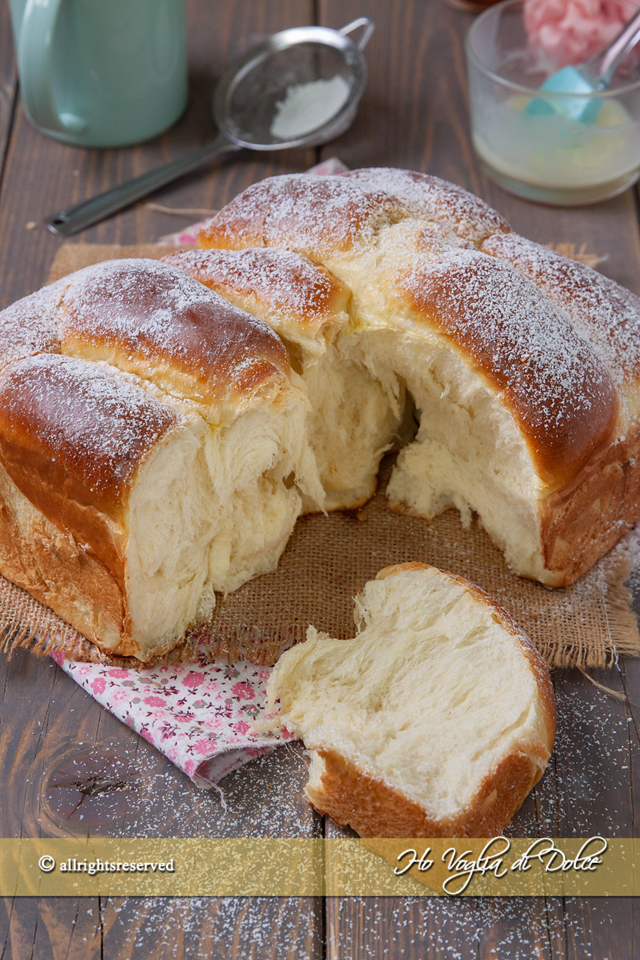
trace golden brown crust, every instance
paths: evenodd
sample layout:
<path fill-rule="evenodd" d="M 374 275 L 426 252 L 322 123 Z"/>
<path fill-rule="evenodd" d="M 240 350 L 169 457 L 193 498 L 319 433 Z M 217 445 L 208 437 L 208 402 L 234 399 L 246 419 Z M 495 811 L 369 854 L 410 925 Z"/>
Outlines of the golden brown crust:
<path fill-rule="evenodd" d="M 350 172 L 345 179 L 387 194 L 414 215 L 421 212 L 454 229 L 458 235 L 474 240 L 488 256 L 507 262 L 545 294 L 536 301 L 544 313 L 550 314 L 549 298 L 556 308 L 555 320 L 561 343 L 554 356 L 555 331 L 543 324 L 538 350 L 530 351 L 531 288 L 512 298 L 523 325 L 521 343 L 503 336 L 503 356 L 496 359 L 495 343 L 505 332 L 496 316 L 492 325 L 485 323 L 486 310 L 479 311 L 476 324 L 461 323 L 462 307 L 476 299 L 478 274 L 491 281 L 492 269 L 471 251 L 454 252 L 462 267 L 455 276 L 447 262 L 440 273 L 431 266 L 400 278 L 402 300 L 408 291 L 418 313 L 426 313 L 466 357 L 489 380 L 494 390 L 503 391 L 526 440 L 533 461 L 545 485 L 545 497 L 539 501 L 540 533 L 543 560 L 550 575 L 544 580 L 555 587 L 569 584 L 594 564 L 640 516 L 640 468 L 636 457 L 616 437 L 626 434 L 635 450 L 637 428 L 626 429 L 640 414 L 635 384 L 640 368 L 640 300 L 594 271 L 511 233 L 505 220 L 481 202 L 454 185 L 414 172 L 374 168 Z M 263 194 L 263 184 L 256 184 L 246 202 L 239 198 L 215 222 L 227 238 L 217 245 L 234 245 L 233 232 L 239 226 L 241 247 L 246 243 L 241 231 L 254 230 L 252 242 L 300 247 L 294 206 L 303 204 L 302 193 L 314 189 L 309 179 L 298 180 L 295 193 L 273 178 Z M 274 201 L 286 204 L 286 217 L 267 209 Z M 560 390 L 548 388 L 561 365 Z M 256 204 L 259 227 L 252 227 L 252 204 Z M 272 217 L 278 225 L 277 236 L 269 230 Z M 310 227 L 322 229 L 317 215 Z"/>
<path fill-rule="evenodd" d="M 0 378 L 0 442 L 5 465 L 11 474 L 22 477 L 25 484 L 43 490 L 38 506 L 47 516 L 47 500 L 73 503 L 78 509 L 95 508 L 118 520 L 132 484 L 143 460 L 162 437 L 179 423 L 179 415 L 172 407 L 153 398 L 133 380 L 112 370 L 61 355 L 41 354 L 21 361 L 6 368 Z"/>
<path fill-rule="evenodd" d="M 52 608 L 97 645 L 127 655 L 141 653 L 133 637 L 128 602 L 126 554 L 129 535 L 128 505 L 133 484 L 148 456 L 184 421 L 174 408 L 151 397 L 134 379 L 115 371 L 56 354 L 41 354 L 8 366 L 0 373 L 0 462 L 4 479 L 0 493 L 0 573 Z"/>
<path fill-rule="evenodd" d="M 374 777 L 331 749 L 318 749 L 318 753 L 325 765 L 319 786 L 305 789 L 311 805 L 321 814 L 329 814 L 340 826 L 350 826 L 362 837 L 492 837 L 502 832 L 542 774 L 547 757 L 540 757 L 541 763 L 535 763 L 525 751 L 513 751 L 485 778 L 467 808 L 454 818 L 433 818 L 418 804 L 382 780 Z"/>
<path fill-rule="evenodd" d="M 613 444 L 583 470 L 572 484 L 551 494 L 540 506 L 540 527 L 542 548 L 546 567 L 561 574 L 561 581 L 556 585 L 563 586 L 572 583 L 586 571 L 618 541 L 640 518 L 640 443 L 637 437 L 631 446 L 625 441 Z"/>
<path fill-rule="evenodd" d="M 266 320 L 280 332 L 286 332 L 289 327 L 298 328 L 301 334 L 332 338 L 344 321 L 344 315 L 350 295 L 349 291 L 324 268 L 295 252 L 279 249 L 259 248 L 239 251 L 213 249 L 186 251 L 164 257 L 163 261 L 185 272 L 242 309 Z"/>
<path fill-rule="evenodd" d="M 539 287 L 552 301 L 566 312 L 581 335 L 589 340 L 600 357 L 607 365 L 617 383 L 636 380 L 640 375 L 640 298 L 590 267 L 555 252 L 548 248 L 512 233 L 508 236 L 493 236 L 484 242 L 482 250 L 492 256 L 509 263 Z"/>
<path fill-rule="evenodd" d="M 410 295 L 415 312 L 436 316 L 436 326 L 507 401 L 528 442 L 532 458 L 550 493 L 540 504 L 540 531 L 545 564 L 561 584 L 571 582 L 601 556 L 640 515 L 640 444 L 633 430 L 617 443 L 631 417 L 628 406 L 621 410 L 613 383 L 627 399 L 633 395 L 638 370 L 640 301 L 613 283 L 508 233 L 508 224 L 476 198 L 467 209 L 457 203 L 470 195 L 437 179 L 405 171 L 364 170 L 345 178 L 285 177 L 257 184 L 226 208 L 202 236 L 203 245 L 291 247 L 315 258 L 375 242 L 379 229 L 421 212 L 478 243 L 486 234 L 483 253 L 457 248 L 458 265 L 446 279 L 431 265 L 414 269 L 398 281 L 402 296 Z M 199 400 L 237 407 L 255 397 L 272 399 L 288 391 L 288 359 L 278 339 L 263 325 L 178 276 L 171 266 L 128 260 L 125 265 L 95 266 L 24 299 L 0 314 L 0 364 L 17 375 L 16 363 L 36 354 L 77 353 L 90 359 L 102 359 L 143 376 L 154 376 L 163 388 Z M 122 616 L 122 550 L 115 531 L 130 481 L 117 454 L 110 469 L 89 446 L 74 462 L 71 436 L 45 439 L 37 424 L 26 428 L 27 417 L 9 424 L 0 441 L 1 457 L 21 492 L 42 511 L 42 529 L 34 525 L 33 563 L 40 572 L 34 579 L 34 596 L 66 569 L 59 558 L 84 543 L 93 544 L 85 567 L 68 567 L 79 582 L 94 578 L 97 596 L 109 596 L 114 618 Z M 560 376 L 565 393 L 551 391 L 540 352 L 519 351 L 519 344 L 501 335 L 504 311 L 487 324 L 487 310 L 480 310 L 477 323 L 463 323 L 463 306 L 473 300 L 477 278 L 506 275 L 506 260 L 561 308 L 571 314 L 576 333 L 562 337 L 572 362 L 581 369 L 579 378 Z M 322 280 L 301 325 L 327 336 L 333 321 L 326 318 L 348 291 L 320 266 L 304 261 Z M 247 275 L 238 283 L 233 258 L 272 261 L 300 254 L 266 249 L 219 255 L 228 266 L 224 281 L 251 304 L 273 296 Z M 73 548 L 57 543 L 44 547 L 46 518 L 75 539 Z M 285 289 L 275 307 L 295 312 L 290 292 Z M 145 448 L 129 448 L 132 466 L 143 461 Z M 18 570 L 29 551 L 7 564 Z M 530 296 L 523 321 L 530 328 Z M 22 400 L 31 403 L 36 395 L 26 391 Z M 600 324 L 602 310 L 609 311 L 607 324 Z M 542 402 L 535 385 L 544 387 Z M 595 355 L 584 339 L 594 341 Z"/>
<path fill-rule="evenodd" d="M 201 230 L 198 239 L 198 247 L 238 250 L 254 247 L 281 247 L 301 253 L 313 260 L 321 260 L 324 254 L 350 250 L 359 244 L 371 242 L 380 226 L 399 220 L 408 215 L 406 208 L 382 191 L 369 189 L 342 177 L 316 177 L 305 175 L 287 175 L 266 179 L 248 188 L 233 200 Z"/>
<path fill-rule="evenodd" d="M 412 308 L 414 317 L 444 335 L 472 368 L 487 380 L 518 424 L 537 472 L 550 491 L 571 481 L 592 458 L 615 439 L 619 407 L 616 390 L 608 372 L 588 343 L 573 330 L 566 317 L 530 282 L 508 266 L 475 250 L 455 250 L 441 262 L 421 264 L 395 280 L 399 304 Z"/>
<path fill-rule="evenodd" d="M 6 495 L 0 501 L 2 551 L 0 572 L 55 610 L 89 639 L 107 651 L 140 657 L 165 653 L 179 637 L 161 636 L 148 643 L 132 620 L 128 559 L 131 493 L 145 462 L 178 430 L 192 431 L 194 414 L 170 393 L 203 401 L 202 412 L 217 423 L 234 420 L 247 406 L 270 404 L 274 410 L 299 398 L 291 379 L 289 358 L 280 340 L 271 329 L 170 265 L 134 259 L 90 266 L 17 303 L 0 315 L 0 330 L 7 338 L 0 350 L 0 462 Z"/>
<path fill-rule="evenodd" d="M 58 525 L 53 524 L 20 492 L 0 463 L 0 573 L 55 611 L 99 647 L 130 654 L 137 653 L 137 646 L 131 642 L 131 626 L 126 607 L 123 556 L 127 543 L 117 530 L 104 525 L 96 511 L 86 511 L 94 516 L 85 522 L 85 532 L 94 534 L 93 543 L 97 550 L 86 549 L 86 542 L 61 521 Z M 99 555 L 110 554 L 108 563 L 103 562 Z"/>
<path fill-rule="evenodd" d="M 126 539 L 118 529 L 101 523 L 102 518 L 95 512 L 93 526 L 88 520 L 85 527 L 92 538 L 91 544 L 62 523 L 54 524 L 35 508 L 13 483 L 0 462 L 0 573 L 50 608 L 100 649 L 110 654 L 136 658 L 142 662 L 164 655 L 176 644 L 177 637 L 170 637 L 143 648 L 135 636 L 129 605 L 125 565 Z M 115 559 L 105 563 L 102 558 L 110 553 Z"/>
<path fill-rule="evenodd" d="M 17 301 L 0 313 L 0 369 L 6 364 L 38 353 L 47 352 L 60 353 L 58 310 L 66 285 L 66 281 L 60 281 Z"/>
<path fill-rule="evenodd" d="M 362 837 L 491 837 L 502 832 L 542 774 L 553 748 L 556 725 L 555 700 L 548 670 L 532 643 L 497 602 L 476 585 L 457 575 L 444 571 L 436 571 L 465 589 L 513 638 L 529 665 L 537 690 L 535 709 L 544 725 L 545 739 L 525 739 L 512 745 L 509 751 L 482 780 L 471 799 L 455 816 L 441 817 L 431 815 L 429 811 L 385 780 L 326 745 L 314 745 L 312 750 L 321 760 L 314 759 L 311 779 L 305 790 L 310 802 L 319 813 L 329 815 L 342 826 L 350 826 Z M 383 568 L 375 578 L 382 580 L 407 572 L 435 569 L 421 562 L 408 562 Z"/>
<path fill-rule="evenodd" d="M 419 582 L 411 574 L 428 574 L 424 581 L 432 587 L 435 577 L 444 597 L 460 596 L 459 588 L 479 608 L 477 618 L 470 614 L 478 626 L 490 627 L 487 614 L 512 641 L 518 654 L 524 657 L 533 686 L 524 679 L 522 710 L 527 710 L 527 723 L 502 748 L 500 753 L 470 786 L 472 791 L 449 807 L 449 815 L 435 813 L 427 799 L 418 800 L 406 794 L 392 773 L 386 775 L 362 754 L 354 760 L 349 748 L 339 746 L 350 743 L 348 719 L 339 714 L 335 721 L 331 690 L 343 671 L 339 653 L 336 661 L 322 655 L 322 640 L 311 639 L 311 659 L 320 671 L 320 688 L 329 691 L 326 707 L 316 706 L 311 719 L 305 716 L 302 699 L 314 674 L 301 649 L 284 657 L 293 657 L 280 673 L 276 670 L 270 683 L 269 697 L 280 696 L 283 722 L 295 732 L 301 733 L 313 760 L 305 793 L 317 812 L 330 815 L 340 825 L 353 827 L 362 837 L 481 837 L 497 835 L 505 828 L 543 772 L 553 749 L 556 721 L 555 702 L 549 673 L 537 650 L 512 619 L 487 593 L 466 579 L 420 562 L 407 562 L 380 569 L 375 580 L 400 579 L 389 587 L 403 597 L 405 586 Z M 368 729 L 359 720 L 355 722 L 361 740 Z M 454 670 L 451 689 L 460 692 Z M 349 699 L 349 692 L 344 688 L 336 697 Z M 429 738 L 429 724 L 425 717 L 424 737 Z M 443 580 L 456 585 L 453 595 Z M 370 728 L 374 740 L 383 731 Z M 351 664 L 346 674 L 355 681 Z M 368 628 L 373 626 L 373 619 L 366 618 Z M 407 705 L 398 701 L 399 712 Z M 393 690 L 384 692 L 385 702 Z M 397 633 L 397 620 L 392 620 Z M 434 799 L 441 794 L 435 789 Z"/>
<path fill-rule="evenodd" d="M 609 462 L 615 455 L 615 445 L 611 453 L 602 458 L 602 469 L 595 469 L 588 481 L 582 475 L 566 490 L 559 490 L 540 503 L 539 509 L 541 545 L 545 572 L 544 584 L 548 587 L 559 588 L 572 584 L 614 546 L 640 519 L 640 448 L 637 456 L 622 463 Z M 422 514 L 399 503 L 391 502 L 388 507 L 395 513 L 424 520 Z M 491 538 L 496 550 L 501 551 L 500 546 Z"/>
<path fill-rule="evenodd" d="M 364 168 L 347 172 L 344 176 L 370 188 L 382 190 L 413 211 L 434 219 L 450 228 L 459 236 L 477 243 L 495 234 L 509 233 L 511 227 L 504 218 L 480 199 L 457 185 L 433 176 L 418 172 L 400 169 L 383 168 Z"/>
<path fill-rule="evenodd" d="M 61 338 L 63 352 L 93 360 L 102 359 L 120 368 L 154 381 L 160 387 L 209 404 L 239 406 L 258 396 L 262 399 L 288 389 L 290 368 L 286 351 L 276 334 L 263 322 L 241 311 L 176 268 L 154 260 L 111 261 L 84 269 L 73 276 L 64 298 Z"/>

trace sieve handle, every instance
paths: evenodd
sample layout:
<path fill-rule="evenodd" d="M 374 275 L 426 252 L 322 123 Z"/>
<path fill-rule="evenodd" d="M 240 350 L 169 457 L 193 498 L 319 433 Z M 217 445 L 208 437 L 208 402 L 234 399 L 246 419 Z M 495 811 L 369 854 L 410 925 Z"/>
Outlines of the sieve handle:
<path fill-rule="evenodd" d="M 360 51 L 364 50 L 375 28 L 375 22 L 371 19 L 367 17 L 360 17 L 339 30 L 340 34 L 346 36 L 350 34 L 354 31 L 360 28 L 364 28 L 363 32 L 359 40 L 354 42 Z"/>
<path fill-rule="evenodd" d="M 44 222 L 50 231 L 59 236 L 69 236 L 103 220 L 165 185 L 184 175 L 197 169 L 217 156 L 241 149 L 220 134 L 214 141 L 179 158 L 171 163 L 164 165 L 79 204 L 68 208 L 46 218 Z"/>

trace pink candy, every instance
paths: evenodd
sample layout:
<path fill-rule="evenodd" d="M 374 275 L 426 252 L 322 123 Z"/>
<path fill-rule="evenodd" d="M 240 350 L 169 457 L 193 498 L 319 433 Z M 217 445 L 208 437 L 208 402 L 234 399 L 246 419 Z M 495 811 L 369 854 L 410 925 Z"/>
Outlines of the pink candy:
<path fill-rule="evenodd" d="M 640 6 L 640 0 L 524 0 L 524 10 L 525 24 L 531 43 L 542 48 L 556 67 L 583 62 L 603 48 L 610 42 Z"/>

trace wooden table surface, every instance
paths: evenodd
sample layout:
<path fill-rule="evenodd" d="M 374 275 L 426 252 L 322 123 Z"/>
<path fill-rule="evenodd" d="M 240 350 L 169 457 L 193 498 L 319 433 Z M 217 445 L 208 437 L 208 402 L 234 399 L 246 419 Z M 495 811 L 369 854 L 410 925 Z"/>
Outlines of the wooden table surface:
<path fill-rule="evenodd" d="M 507 217 L 517 231 L 543 243 L 571 242 L 605 258 L 601 270 L 640 294 L 640 256 L 637 199 L 633 191 L 592 208 L 556 209 L 529 204 L 505 193 L 485 177 L 470 145 L 463 40 L 471 17 L 434 0 L 189 0 L 191 92 L 188 110 L 178 124 L 160 139 L 133 149 L 105 151 L 77 150 L 40 135 L 27 122 L 19 97 L 7 2 L 0 4 L 0 299 L 2 307 L 42 285 L 60 243 L 41 226 L 48 214 L 145 171 L 211 139 L 210 93 L 228 58 L 256 38 L 290 26 L 313 23 L 338 27 L 365 13 L 378 23 L 367 51 L 370 77 L 356 123 L 338 140 L 321 149 L 256 155 L 245 153 L 162 190 L 151 202 L 187 210 L 217 209 L 247 185 L 269 175 L 302 171 L 321 159 L 336 155 L 351 167 L 375 165 L 401 166 L 445 177 L 477 193 Z M 355 960 L 409 958 L 531 960 L 629 960 L 640 955 L 638 916 L 632 899 L 514 898 L 453 900 L 418 898 L 341 899 L 5 899 L 0 910 L 0 959 L 15 960 L 217 957 Z M 302 750 L 294 746 L 252 763 L 223 781 L 226 809 L 216 791 L 202 792 L 131 730 L 114 719 L 50 661 L 21 652 L 0 664 L 0 837 L 30 837 L 96 834 L 110 836 L 334 836 L 337 828 L 313 814 L 300 797 L 307 771 Z M 640 663 L 624 661 L 593 678 L 627 695 L 620 703 L 575 672 L 554 672 L 560 727 L 551 767 L 510 827 L 512 835 L 635 837 L 635 811 L 640 793 Z M 80 242 L 130 244 L 153 241 L 202 217 L 161 213 L 144 202 L 75 238 Z M 57 793 L 50 777 L 61 777 L 73 759 L 86 771 Z"/>

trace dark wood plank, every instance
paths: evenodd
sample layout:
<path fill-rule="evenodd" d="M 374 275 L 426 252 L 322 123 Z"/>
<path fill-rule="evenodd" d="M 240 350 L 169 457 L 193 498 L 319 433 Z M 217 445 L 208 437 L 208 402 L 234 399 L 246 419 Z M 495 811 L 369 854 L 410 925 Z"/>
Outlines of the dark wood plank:
<path fill-rule="evenodd" d="M 301 797 L 306 777 L 306 765 L 300 745 L 286 746 L 243 767 L 224 779 L 224 801 L 219 792 L 198 789 L 167 759 L 97 703 L 48 658 L 39 659 L 21 650 L 8 662 L 0 661 L 0 686 L 4 688 L 2 706 L 2 744 L 0 762 L 6 776 L 0 808 L 0 835 L 5 837 L 72 836 L 205 836 L 321 836 L 321 823 Z M 110 770 L 127 788 L 113 793 L 84 795 L 81 788 L 95 773 Z M 59 791 L 47 785 L 53 773 L 72 769 L 80 787 L 75 791 Z M 71 817 L 68 812 L 81 802 L 81 806 Z"/>
<path fill-rule="evenodd" d="M 223 781 L 224 804 L 219 792 L 199 790 L 165 758 L 95 702 L 49 659 L 38 659 L 21 650 L 8 662 L 0 662 L 0 687 L 3 691 L 0 764 L 4 772 L 0 813 L 0 836 L 185 836 L 321 836 L 322 824 L 301 797 L 307 769 L 301 746 L 287 746 L 236 771 Z M 83 930 L 81 941 L 88 957 L 92 948 L 99 956 L 118 958 L 131 939 L 139 938 L 147 956 L 161 956 L 168 926 L 177 937 L 187 937 L 180 925 L 181 907 L 166 899 L 141 901 L 136 898 L 108 900 L 100 905 L 96 899 L 33 902 L 18 898 L 0 907 L 0 944 L 7 942 L 7 957 L 30 957 L 25 945 L 37 942 L 37 959 L 65 954 L 75 923 Z M 201 899 L 189 905 L 189 954 L 223 956 L 212 949 L 219 931 L 226 930 L 222 945 L 257 928 L 264 930 L 246 956 L 270 956 L 258 947 L 269 931 L 271 948 L 284 957 L 320 957 L 322 939 L 322 904 L 307 899 L 282 901 L 266 898 L 249 901 Z M 90 795 L 82 792 L 93 776 L 107 772 L 127 785 L 119 792 Z M 73 759 L 77 790 L 56 791 L 48 786 L 52 774 L 68 770 Z M 102 924 L 92 924 L 101 908 L 104 915 Z"/>
<path fill-rule="evenodd" d="M 102 914 L 105 926 L 104 960 L 117 960 L 129 956 L 155 960 L 191 958 L 209 958 L 221 960 L 231 957 L 240 960 L 297 960 L 321 957 L 322 932 L 308 923 L 308 915 L 300 910 L 300 901 L 293 899 L 280 901 L 274 898 L 226 898 L 216 903 L 214 911 L 211 901 L 199 898 L 178 898 L 170 900 L 128 900 L 113 904 L 110 900 L 104 904 Z M 122 923 L 123 915 L 127 917 L 127 924 Z"/>
<path fill-rule="evenodd" d="M 545 207 L 512 197 L 488 179 L 473 152 L 469 129 L 463 39 L 472 17 L 446 6 L 441 0 L 371 0 L 365 12 L 376 20 L 377 28 L 366 50 L 371 76 L 354 127 L 334 143 L 323 148 L 323 156 L 337 155 L 349 166 L 396 166 L 424 171 L 454 181 L 481 196 L 508 218 L 515 230 L 542 243 L 573 243 L 607 259 L 598 268 L 633 290 L 640 293 L 640 242 L 633 191 L 594 207 L 563 209 Z M 328 956 L 341 958 L 402 956 L 420 958 L 458 957 L 559 958 L 598 956 L 621 960 L 633 954 L 635 914 L 629 900 L 543 899 L 477 901 L 415 900 L 332 900 L 327 902 Z M 582 675 L 563 673 L 555 677 L 559 714 L 559 734 L 552 766 L 511 824 L 510 833 L 525 836 L 635 835 L 634 799 L 638 796 L 637 726 L 630 738 L 627 708 L 594 687 Z M 363 12 L 355 0 L 320 0 L 321 23 L 337 28 Z M 636 662 L 624 664 L 630 698 L 640 704 L 640 670 Z M 622 679 L 609 670 L 596 677 L 602 683 L 622 690 Z M 640 706 L 632 717 L 637 725 Z"/>
<path fill-rule="evenodd" d="M 64 898 L 51 898 L 40 900 L 29 898 L 17 898 L 4 901 L 9 919 L 8 934 L 0 939 L 0 955 L 8 959 L 22 957 L 26 960 L 37 960 L 41 957 L 69 958 L 69 960 L 89 960 L 100 955 L 102 941 L 99 904 L 97 900 L 68 900 Z"/>
<path fill-rule="evenodd" d="M 8 2 L 0 6 L 0 184 L 2 179 L 5 155 L 12 123 L 17 92 L 15 56 Z"/>

